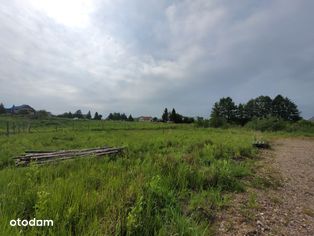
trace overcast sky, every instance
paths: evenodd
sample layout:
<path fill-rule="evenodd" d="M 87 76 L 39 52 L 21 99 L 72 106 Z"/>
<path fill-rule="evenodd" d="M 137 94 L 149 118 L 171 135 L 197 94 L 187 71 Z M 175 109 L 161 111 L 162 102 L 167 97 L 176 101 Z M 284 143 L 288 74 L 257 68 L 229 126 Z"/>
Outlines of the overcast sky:
<path fill-rule="evenodd" d="M 209 0 L 153 0 L 89 0 L 1 0 L 0 11 L 0 101 L 8 107 L 12 105 L 28 104 L 37 109 L 45 109 L 56 114 L 80 109 L 84 112 L 97 111 L 107 116 L 109 112 L 124 112 L 135 116 L 142 115 L 160 116 L 165 107 L 175 107 L 180 114 L 195 116 L 208 116 L 214 102 L 224 96 L 230 96 L 238 103 L 260 95 L 268 95 L 272 97 L 279 93 L 290 98 L 297 103 L 305 119 L 314 116 L 314 25 L 314 0 L 243 0 L 239 1 Z"/>

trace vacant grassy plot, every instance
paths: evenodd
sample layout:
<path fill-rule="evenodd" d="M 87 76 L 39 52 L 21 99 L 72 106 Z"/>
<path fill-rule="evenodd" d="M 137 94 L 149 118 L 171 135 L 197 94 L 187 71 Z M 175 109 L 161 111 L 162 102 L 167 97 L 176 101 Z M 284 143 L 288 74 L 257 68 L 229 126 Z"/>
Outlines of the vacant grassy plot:
<path fill-rule="evenodd" d="M 254 136 L 253 132 L 240 130 L 198 129 L 191 125 L 181 125 L 128 122 L 86 121 L 57 120 L 31 121 L 34 128 L 30 133 L 18 133 L 8 136 L 0 135 L 0 235 L 19 235 L 20 233 L 28 235 L 150 235 L 212 235 L 215 230 L 212 226 L 217 211 L 228 203 L 230 192 L 243 191 L 247 185 L 246 176 L 251 175 L 251 166 L 256 152 L 251 146 Z M 125 154 L 115 157 L 79 159 L 45 166 L 32 166 L 25 168 L 15 168 L 11 158 L 22 153 L 26 150 L 51 150 L 96 147 L 105 145 L 114 146 L 126 146 Z M 54 227 L 11 227 L 9 223 L 11 219 L 53 219 Z M 4 124 L 7 118 L 2 118 L 2 130 L 6 130 Z M 15 123 L 27 121 L 16 118 Z"/>

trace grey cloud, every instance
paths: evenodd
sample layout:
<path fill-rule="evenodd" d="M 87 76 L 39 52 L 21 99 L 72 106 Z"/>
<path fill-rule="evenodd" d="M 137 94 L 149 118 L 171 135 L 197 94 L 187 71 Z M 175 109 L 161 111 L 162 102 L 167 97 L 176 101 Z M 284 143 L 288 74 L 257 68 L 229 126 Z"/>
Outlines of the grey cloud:
<path fill-rule="evenodd" d="M 29 103 L 37 108 L 45 108 L 56 113 L 81 108 L 85 111 L 90 109 L 106 113 L 116 111 L 131 113 L 135 115 L 147 114 L 159 116 L 164 107 L 174 108 L 187 115 L 208 115 L 212 104 L 222 96 L 231 96 L 238 102 L 244 102 L 248 99 L 263 94 L 273 96 L 279 93 L 288 96 L 300 106 L 305 117 L 313 116 L 314 105 L 311 96 L 314 86 L 314 69 L 312 65 L 314 60 L 314 33 L 311 29 L 314 19 L 311 10 L 314 6 L 311 1 L 256 1 L 247 0 L 242 2 L 196 0 L 192 1 L 131 1 L 121 0 L 113 2 L 94 0 L 95 10 L 90 16 L 90 25 L 82 28 L 75 28 L 64 25 L 32 7 L 27 2 L 7 1 L 0 6 L 0 93 L 4 103 L 9 104 Z"/>

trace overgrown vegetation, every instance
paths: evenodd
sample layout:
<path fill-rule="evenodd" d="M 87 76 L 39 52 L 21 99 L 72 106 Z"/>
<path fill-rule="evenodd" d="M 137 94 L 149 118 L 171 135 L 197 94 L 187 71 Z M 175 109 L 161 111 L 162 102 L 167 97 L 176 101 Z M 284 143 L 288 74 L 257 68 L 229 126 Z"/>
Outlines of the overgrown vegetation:
<path fill-rule="evenodd" d="M 244 191 L 248 182 L 243 180 L 251 174 L 251 162 L 255 155 L 255 150 L 250 146 L 254 135 L 251 131 L 208 129 L 198 129 L 191 125 L 179 125 L 160 123 L 93 121 L 76 121 L 56 118 L 51 120 L 35 120 L 36 129 L 29 133 L 16 133 L 8 136 L 0 135 L 0 155 L 1 159 L 0 184 L 0 218 L 0 231 L 5 235 L 19 235 L 20 233 L 30 235 L 42 234 L 49 235 L 119 235 L 207 235 L 214 234 L 213 222 L 217 211 L 227 204 L 230 193 Z M 33 166 L 25 168 L 15 168 L 11 158 L 20 154 L 28 149 L 39 150 L 50 150 L 95 147 L 104 145 L 117 146 L 126 146 L 126 151 L 122 156 L 111 158 L 105 157 L 71 161 L 43 166 Z M 36 217 L 54 220 L 54 228 L 11 227 L 9 223 L 10 219 L 28 219 Z M 58 130 L 47 124 L 56 122 L 60 124 Z M 14 122 L 24 122 L 21 117 Z"/>
<path fill-rule="evenodd" d="M 222 98 L 217 102 L 213 106 L 210 119 L 210 125 L 213 127 L 221 127 L 227 124 L 240 125 L 242 126 L 251 121 L 256 120 L 267 120 L 281 123 L 280 120 L 286 121 L 295 122 L 301 119 L 299 110 L 296 105 L 288 98 L 281 95 L 277 95 L 273 100 L 268 96 L 260 96 L 254 99 L 249 100 L 246 104 L 242 104 L 236 105 L 230 97 Z"/>
<path fill-rule="evenodd" d="M 273 117 L 268 117 L 270 118 L 258 119 L 256 118 L 246 124 L 245 127 L 250 129 L 262 131 L 273 131 L 271 132 L 278 131 L 298 134 L 300 133 L 312 135 L 310 134 L 314 134 L 314 123 L 310 121 L 302 120 L 295 122 L 291 122 L 280 119 Z"/>
<path fill-rule="evenodd" d="M 90 112 L 85 115 L 79 110 L 73 114 L 70 112 L 56 118 L 46 111 L 37 111 L 34 115 L 12 114 L 1 114 L 0 119 L 0 193 L 0 232 L 4 235 L 166 235 L 215 235 L 215 215 L 227 205 L 232 193 L 245 191 L 246 187 L 255 185 L 267 187 L 273 183 L 255 175 L 253 170 L 256 151 L 252 146 L 252 141 L 262 136 L 255 131 L 280 131 L 286 133 L 314 135 L 314 124 L 300 119 L 296 105 L 288 99 L 279 95 L 274 99 L 262 96 L 251 100 L 246 104 L 235 105 L 231 98 L 223 98 L 214 106 L 210 119 L 197 118 L 195 124 L 191 125 L 194 119 L 180 115 L 173 108 L 170 113 L 166 108 L 162 116 L 162 122 L 129 122 L 134 120 L 132 116 L 127 117 L 124 113 L 111 113 L 104 122 L 101 115 L 96 112 L 93 119 Z M 41 166 L 32 165 L 26 168 L 15 168 L 12 157 L 22 154 L 26 150 L 61 150 L 106 146 L 124 146 L 127 150 L 120 156 L 82 159 Z M 10 227 L 9 220 L 18 218 L 23 219 L 53 219 L 54 228 Z M 248 207 L 257 208 L 255 196 L 249 198 Z M 4 107 L 0 105 L 0 112 L 6 113 Z M 208 127 L 221 127 L 225 129 L 213 129 Z M 269 138 L 274 134 L 264 133 Z"/>

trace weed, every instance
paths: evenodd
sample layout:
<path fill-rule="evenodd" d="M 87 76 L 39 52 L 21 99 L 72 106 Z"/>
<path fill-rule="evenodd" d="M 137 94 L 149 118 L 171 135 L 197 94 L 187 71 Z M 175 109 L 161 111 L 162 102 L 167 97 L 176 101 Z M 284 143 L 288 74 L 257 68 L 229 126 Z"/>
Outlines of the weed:
<path fill-rule="evenodd" d="M 0 231 L 5 235 L 18 235 L 21 229 L 9 226 L 9 218 L 29 218 L 39 217 L 52 219 L 55 223 L 52 231 L 46 228 L 25 228 L 22 233 L 28 235 L 181 235 L 214 235 L 212 224 L 218 211 L 228 203 L 227 195 L 235 191 L 244 191 L 243 178 L 252 174 L 249 162 L 254 160 L 255 150 L 251 147 L 252 135 L 250 131 L 237 130 L 203 129 L 196 128 L 192 125 L 180 125 L 131 122 L 77 121 L 60 119 L 43 122 L 34 119 L 32 132 L 0 137 L 0 214 L 1 218 Z M 11 157 L 18 156 L 26 150 L 62 150 L 78 148 L 90 148 L 102 146 L 127 146 L 126 150 L 122 155 L 111 159 L 107 157 L 82 159 L 43 166 L 32 165 L 25 168 L 15 168 Z M 243 160 L 235 161 L 233 156 L 244 156 Z M 56 130 L 55 125 L 60 126 Z"/>

